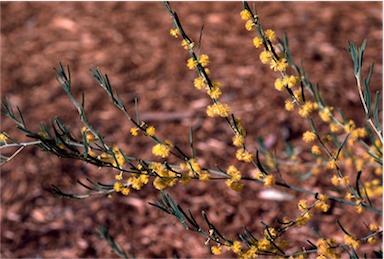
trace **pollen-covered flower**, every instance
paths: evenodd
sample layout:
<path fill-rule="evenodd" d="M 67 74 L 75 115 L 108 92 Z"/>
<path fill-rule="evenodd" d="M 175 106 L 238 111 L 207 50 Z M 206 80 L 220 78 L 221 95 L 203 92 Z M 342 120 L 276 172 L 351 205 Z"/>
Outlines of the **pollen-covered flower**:
<path fill-rule="evenodd" d="M 299 79 L 297 76 L 292 75 L 290 76 L 285 76 L 283 79 L 284 86 L 285 85 L 289 87 L 287 88 L 291 88 L 297 85 L 300 80 Z"/>
<path fill-rule="evenodd" d="M 159 143 L 152 147 L 152 152 L 155 156 L 159 156 L 163 158 L 164 158 L 168 157 L 170 152 L 170 148 L 169 146 L 164 144 Z"/>
<path fill-rule="evenodd" d="M 240 13 L 241 19 L 246 21 L 247 20 L 251 18 L 252 14 L 246 9 L 242 10 Z"/>
<path fill-rule="evenodd" d="M 201 89 L 206 86 L 206 84 L 203 78 L 199 77 L 197 78 L 195 78 L 194 81 L 194 85 L 197 89 Z"/>
<path fill-rule="evenodd" d="M 216 255 L 220 255 L 222 252 L 222 246 L 218 245 L 214 246 L 212 246 L 211 249 L 212 254 Z"/>
<path fill-rule="evenodd" d="M 264 33 L 266 38 L 270 41 L 273 41 L 275 39 L 276 35 L 274 31 L 270 29 L 266 29 Z"/>
<path fill-rule="evenodd" d="M 241 252 L 241 250 L 242 246 L 240 241 L 237 241 L 233 242 L 233 243 L 230 248 L 231 248 L 232 252 L 236 253 L 236 254 L 240 252 Z"/>
<path fill-rule="evenodd" d="M 214 103 L 214 104 L 207 107 L 206 112 L 209 117 L 213 117 L 217 116 L 224 117 L 228 117 L 229 115 L 230 109 L 228 105 L 226 104 L 221 103 L 219 102 Z"/>
<path fill-rule="evenodd" d="M 133 136 L 137 136 L 138 134 L 138 128 L 136 127 L 132 127 L 130 130 L 131 135 Z"/>
<path fill-rule="evenodd" d="M 231 165 L 232 166 L 228 166 L 230 167 L 228 168 L 226 173 L 230 176 L 233 181 L 240 181 L 241 179 L 241 174 L 240 172 L 235 166 Z"/>
<path fill-rule="evenodd" d="M 360 246 L 359 242 L 351 236 L 349 235 L 345 235 L 344 238 L 344 242 L 348 245 L 352 246 L 355 250 Z"/>
<path fill-rule="evenodd" d="M 199 59 L 199 63 L 204 67 L 206 67 L 209 63 L 209 59 L 208 55 L 204 54 L 200 55 Z"/>
<path fill-rule="evenodd" d="M 325 122 L 330 122 L 332 114 L 331 113 L 331 112 L 333 108 L 334 107 L 327 107 L 323 108 L 323 109 L 319 111 L 319 115 L 321 119 Z"/>
<path fill-rule="evenodd" d="M 250 162 L 253 160 L 253 155 L 244 149 L 243 148 L 239 148 L 241 149 L 238 149 L 236 153 L 236 157 L 239 161 Z"/>
<path fill-rule="evenodd" d="M 315 155 L 320 155 L 321 154 L 321 150 L 319 146 L 315 145 L 314 144 L 311 148 L 311 153 Z"/>
<path fill-rule="evenodd" d="M 307 200 L 303 199 L 299 201 L 298 206 L 299 210 L 304 211 L 308 209 L 308 204 Z"/>
<path fill-rule="evenodd" d="M 171 35 L 176 38 L 178 38 L 178 36 L 180 33 L 178 29 L 171 29 L 170 31 L 170 35 Z"/>
<path fill-rule="evenodd" d="M 232 141 L 233 141 L 233 145 L 237 147 L 241 147 L 244 143 L 244 137 L 241 135 L 236 134 L 233 138 Z"/>
<path fill-rule="evenodd" d="M 274 71 L 285 72 L 288 66 L 288 64 L 286 58 L 280 58 L 282 59 L 276 60 L 272 59 L 270 63 L 270 68 Z"/>
<path fill-rule="evenodd" d="M 255 25 L 253 21 L 250 19 L 251 20 L 247 20 L 246 24 L 245 22 L 245 27 L 247 31 L 253 31 L 255 29 Z"/>
<path fill-rule="evenodd" d="M 342 129 L 342 127 L 335 123 L 330 123 L 330 130 L 332 133 L 336 133 L 338 131 Z"/>
<path fill-rule="evenodd" d="M 275 178 L 274 176 L 270 174 L 271 175 L 266 176 L 264 179 L 264 185 L 267 186 L 273 186 L 276 182 Z"/>
<path fill-rule="evenodd" d="M 308 223 L 308 221 L 312 218 L 312 214 L 309 212 L 304 213 L 301 217 L 296 218 L 295 222 L 298 227 L 300 227 Z"/>
<path fill-rule="evenodd" d="M 302 106 L 299 111 L 299 115 L 302 117 L 306 117 L 310 115 L 310 114 L 314 109 L 315 108 L 313 104 L 314 103 L 307 101 L 309 102 L 307 102 L 303 105 Z"/>
<path fill-rule="evenodd" d="M 336 169 L 338 166 L 337 161 L 333 160 L 330 160 L 327 164 L 327 168 L 334 169 Z"/>
<path fill-rule="evenodd" d="M 196 67 L 198 63 L 197 61 L 192 58 L 189 58 L 187 61 L 187 66 L 189 69 L 193 69 L 196 68 Z"/>
<path fill-rule="evenodd" d="M 267 64 L 268 63 L 272 60 L 272 55 L 273 57 L 272 53 L 266 50 L 265 50 L 261 52 L 259 56 L 260 60 L 263 64 Z"/>
<path fill-rule="evenodd" d="M 208 95 L 213 99 L 217 99 L 221 96 L 222 92 L 220 88 L 219 87 L 215 87 L 215 86 L 213 87 L 207 91 Z"/>
<path fill-rule="evenodd" d="M 154 136 L 156 131 L 155 127 L 154 126 L 150 126 L 146 129 L 146 133 L 150 136 Z"/>
<path fill-rule="evenodd" d="M 188 50 L 193 48 L 194 46 L 194 42 L 188 42 L 187 40 L 183 39 L 181 44 L 185 50 Z"/>
<path fill-rule="evenodd" d="M 315 133 L 310 131 L 306 131 L 305 133 L 304 131 L 303 138 L 304 142 L 308 142 L 307 143 L 314 141 L 316 139 L 316 135 Z"/>
<path fill-rule="evenodd" d="M 259 37 L 254 37 L 253 40 L 253 46 L 254 44 L 255 48 L 260 48 L 258 47 L 262 46 L 263 42 L 261 38 Z"/>
<path fill-rule="evenodd" d="M 274 83 L 274 85 L 275 89 L 279 91 L 283 91 L 285 88 L 285 84 L 284 86 L 283 79 L 281 78 L 277 78 Z"/>
<path fill-rule="evenodd" d="M 294 105 L 292 101 L 290 100 L 286 100 L 285 103 L 285 109 L 288 111 L 293 111 L 294 109 Z"/>

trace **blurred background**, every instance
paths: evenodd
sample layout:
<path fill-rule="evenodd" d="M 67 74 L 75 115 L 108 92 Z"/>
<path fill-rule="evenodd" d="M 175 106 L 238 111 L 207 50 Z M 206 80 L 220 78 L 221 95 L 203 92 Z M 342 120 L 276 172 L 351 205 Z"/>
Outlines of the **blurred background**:
<path fill-rule="evenodd" d="M 156 160 L 151 154 L 152 141 L 142 137 L 134 138 L 129 135 L 130 124 L 110 102 L 106 93 L 99 87 L 89 71 L 90 67 L 99 67 L 106 74 L 128 108 L 134 114 L 134 98 L 138 97 L 141 119 L 155 126 L 160 137 L 169 139 L 188 151 L 189 127 L 193 126 L 197 156 L 203 166 L 226 168 L 235 162 L 229 128 L 219 119 L 206 119 L 205 108 L 211 102 L 205 93 L 198 91 L 192 86 L 196 73 L 187 69 L 185 64 L 189 54 L 180 46 L 180 40 L 169 35 L 172 23 L 169 15 L 159 2 L 1 2 L 1 99 L 9 98 L 11 103 L 20 107 L 27 125 L 38 132 L 40 122 L 48 122 L 58 116 L 73 130 L 79 132 L 82 126 L 76 110 L 56 81 L 53 69 L 60 61 L 70 66 L 73 84 L 73 93 L 79 100 L 84 92 L 89 121 L 105 136 L 108 145 L 118 145 L 127 155 Z M 52 184 L 66 191 L 81 192 L 72 184 L 76 180 L 89 178 L 107 183 L 113 181 L 115 172 L 52 156 L 30 146 L 1 169 L 1 258 L 26 257 L 37 258 L 60 257 L 114 257 L 106 243 L 98 240 L 94 235 L 99 223 L 105 224 L 116 239 L 126 250 L 133 249 L 137 257 L 211 257 L 209 247 L 204 246 L 205 239 L 198 235 L 185 231 L 176 219 L 149 206 L 160 194 L 150 185 L 125 197 L 113 195 L 111 199 L 104 197 L 94 197 L 87 200 L 67 200 L 55 198 L 50 189 Z M 364 122 L 364 115 L 356 89 L 351 58 L 347 50 L 349 41 L 359 44 L 367 38 L 364 76 L 370 63 L 375 62 L 371 85 L 373 91 L 382 89 L 382 2 L 257 2 L 256 7 L 264 29 L 272 28 L 280 38 L 287 32 L 292 53 L 297 64 L 302 60 L 311 81 L 319 84 L 329 105 L 342 108 L 347 118 L 353 118 L 360 127 Z M 221 100 L 230 104 L 233 112 L 242 119 L 247 130 L 250 147 L 256 149 L 255 136 L 264 137 L 270 149 L 279 152 L 285 139 L 301 144 L 301 135 L 307 124 L 294 113 L 284 112 L 284 100 L 288 98 L 287 93 L 274 91 L 273 84 L 277 75 L 261 64 L 258 58 L 260 51 L 253 47 L 252 40 L 256 33 L 246 31 L 239 14 L 242 9 L 242 2 L 171 2 L 189 36 L 196 41 L 204 24 L 201 52 L 210 55 L 212 77 L 221 81 L 223 93 Z M 292 193 L 293 201 L 272 201 L 263 199 L 260 195 L 262 185 L 248 184 L 241 194 L 230 190 L 223 182 L 215 181 L 208 184 L 198 183 L 177 186 L 169 191 L 184 208 L 189 208 L 203 225 L 201 210 L 205 210 L 209 218 L 224 235 L 233 238 L 245 226 L 258 237 L 263 230 L 260 220 L 272 225 L 274 219 L 294 215 L 298 194 Z M 359 230 L 363 224 L 354 220 L 339 209 L 330 215 L 318 215 L 314 220 L 322 234 L 342 237 L 343 233 L 336 227 L 335 220 L 340 219 L 348 229 Z M 302 234 L 317 239 L 308 226 L 293 231 L 289 240 L 296 250 L 305 245 Z M 1 114 L 1 130 L 20 141 L 27 141 L 10 119 Z M 307 182 L 298 184 L 314 191 L 322 190 L 320 179 L 311 179 Z M 367 221 L 380 218 L 363 214 Z M 362 251 L 371 251 L 371 246 Z"/>

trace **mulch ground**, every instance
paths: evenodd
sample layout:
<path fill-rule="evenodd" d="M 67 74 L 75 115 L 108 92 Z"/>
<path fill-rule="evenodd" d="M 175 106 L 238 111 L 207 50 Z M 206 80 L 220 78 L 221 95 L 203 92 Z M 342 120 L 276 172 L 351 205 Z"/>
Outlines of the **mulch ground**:
<path fill-rule="evenodd" d="M 72 129 L 79 132 L 81 127 L 76 110 L 55 80 L 53 69 L 60 61 L 70 66 L 73 83 L 73 93 L 79 99 L 84 91 L 88 118 L 112 146 L 117 145 L 129 155 L 147 159 L 154 159 L 151 153 L 152 142 L 144 138 L 132 138 L 129 133 L 131 125 L 110 103 L 109 98 L 92 77 L 88 68 L 99 66 L 130 109 L 131 115 L 135 113 L 134 98 L 138 98 L 141 118 L 156 127 L 160 137 L 170 139 L 188 151 L 189 129 L 193 125 L 196 151 L 202 166 L 226 168 L 234 162 L 234 153 L 227 125 L 220 120 L 206 118 L 205 108 L 210 102 L 205 93 L 197 91 L 192 84 L 196 74 L 185 67 L 188 54 L 169 33 L 172 23 L 166 10 L 158 2 L 1 2 L 1 100 L 8 98 L 14 106 L 19 106 L 29 127 L 38 132 L 40 122 L 48 122 L 58 116 Z M 161 195 L 150 185 L 125 197 L 113 194 L 111 199 L 99 196 L 83 200 L 58 199 L 51 193 L 51 185 L 56 185 L 66 191 L 80 191 L 72 184 L 76 179 L 112 182 L 115 172 L 69 160 L 61 159 L 42 152 L 35 147 L 29 147 L 1 168 L 1 258 L 24 257 L 39 258 L 116 257 L 105 242 L 99 240 L 93 235 L 100 223 L 105 224 L 116 239 L 126 250 L 132 249 L 137 258 L 172 257 L 206 258 L 212 257 L 203 237 L 186 231 L 176 219 L 148 205 Z M 373 91 L 382 89 L 382 2 L 261 2 L 255 4 L 264 28 L 273 28 L 279 37 L 288 34 L 290 47 L 296 61 L 302 61 L 312 82 L 318 83 L 329 105 L 342 108 L 347 118 L 354 118 L 358 126 L 364 124 L 364 115 L 355 86 L 351 58 L 346 50 L 349 41 L 359 44 L 366 38 L 368 45 L 365 55 L 365 74 L 369 63 L 375 62 L 371 85 Z M 246 31 L 239 14 L 242 9 L 242 2 L 176 2 L 171 5 L 179 15 L 188 35 L 197 41 L 202 24 L 204 28 L 201 51 L 211 57 L 210 69 L 214 78 L 221 81 L 223 93 L 222 100 L 230 104 L 234 113 L 241 118 L 248 132 L 250 147 L 256 148 L 255 135 L 264 138 L 271 150 L 281 151 L 284 138 L 302 145 L 301 134 L 309 126 L 297 116 L 284 111 L 283 104 L 288 95 L 273 90 L 274 74 L 258 60 L 259 51 L 251 45 L 254 34 Z M 258 237 L 263 230 L 260 220 L 272 225 L 275 219 L 293 215 L 300 195 L 291 191 L 292 201 L 265 200 L 260 195 L 264 189 L 261 185 L 249 184 L 241 194 L 230 190 L 220 180 L 206 184 L 200 182 L 167 190 L 185 208 L 189 208 L 199 221 L 204 224 L 201 214 L 202 209 L 222 233 L 232 239 L 245 226 Z M 316 240 L 316 236 L 310 228 L 314 227 L 326 236 L 335 236 L 339 241 L 343 234 L 334 222 L 338 219 L 348 229 L 359 235 L 364 228 L 362 222 L 381 219 L 367 212 L 357 220 L 353 210 L 336 207 L 330 215 L 317 215 L 311 225 L 295 230 L 290 240 L 295 250 L 307 245 L 306 239 Z M 15 125 L 2 114 L 1 129 L 20 141 L 29 140 L 15 129 Z M 327 175 L 296 183 L 314 191 L 322 190 L 322 179 Z M 373 258 L 372 249 L 379 250 L 380 241 L 375 247 L 364 245 L 361 250 Z"/>

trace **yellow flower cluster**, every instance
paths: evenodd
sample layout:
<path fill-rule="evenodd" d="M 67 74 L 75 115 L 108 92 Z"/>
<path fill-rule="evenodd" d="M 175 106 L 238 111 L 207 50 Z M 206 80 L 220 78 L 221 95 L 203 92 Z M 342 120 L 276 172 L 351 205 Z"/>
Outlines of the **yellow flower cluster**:
<path fill-rule="evenodd" d="M 146 133 L 150 136 L 154 136 L 156 132 L 156 130 L 154 126 L 150 126 L 146 129 Z"/>
<path fill-rule="evenodd" d="M 331 111 L 333 110 L 333 107 L 327 107 L 323 108 L 323 109 L 319 111 L 319 115 L 321 119 L 325 122 L 330 122 L 331 120 L 332 115 Z"/>
<path fill-rule="evenodd" d="M 148 183 L 149 179 L 148 175 L 142 174 L 138 176 L 134 176 L 130 177 L 127 181 L 127 184 L 132 186 L 132 188 L 136 190 L 140 190 L 142 187 Z"/>
<path fill-rule="evenodd" d="M 345 234 L 344 239 L 345 244 L 352 246 L 355 250 L 360 246 L 360 243 L 350 235 L 346 235 Z"/>
<path fill-rule="evenodd" d="M 126 186 L 123 184 L 122 184 L 120 180 L 119 180 L 115 182 L 114 187 L 114 191 L 116 192 L 120 192 L 124 195 L 126 196 L 127 195 L 130 193 L 130 189 Z"/>
<path fill-rule="evenodd" d="M 171 147 L 173 147 L 173 145 L 171 141 L 167 140 L 165 140 L 164 143 L 158 143 L 152 148 L 152 152 L 155 156 L 159 156 L 160 157 L 165 158 L 169 156 Z"/>
<path fill-rule="evenodd" d="M 235 166 L 231 165 L 227 170 L 227 174 L 231 177 L 230 178 L 226 180 L 226 185 L 232 189 L 239 192 L 243 190 L 244 184 L 239 183 L 239 182 L 241 179 L 241 174 L 240 172 Z"/>
<path fill-rule="evenodd" d="M 331 179 L 331 183 L 335 186 L 343 185 L 345 186 L 349 185 L 349 176 L 345 176 L 341 178 L 336 175 L 332 175 L 334 176 Z"/>
<path fill-rule="evenodd" d="M 383 193 L 383 186 L 381 182 L 377 179 L 374 179 L 374 180 L 366 182 L 364 185 L 365 185 L 365 187 L 367 194 L 370 198 L 377 197 L 381 197 Z"/>
<path fill-rule="evenodd" d="M 85 133 L 87 143 L 88 142 L 93 142 L 97 140 L 98 138 L 92 133 L 91 132 L 85 125 L 83 128 L 82 126 L 81 132 L 84 133 Z M 1 139 L 0 141 L 1 143 Z"/>
<path fill-rule="evenodd" d="M 292 76 L 285 75 L 285 76 L 281 78 L 282 77 L 277 78 L 274 83 L 275 89 L 279 91 L 283 91 L 285 88 L 286 87 L 291 88 L 295 86 L 296 86 L 299 81 L 299 78 L 296 76 L 290 75 Z"/>
<path fill-rule="evenodd" d="M 246 150 L 242 148 L 241 148 L 237 150 L 236 154 L 236 158 L 240 161 L 248 162 L 252 162 L 253 160 L 253 155 Z"/>
<path fill-rule="evenodd" d="M 188 174 L 183 174 L 182 181 L 184 183 L 186 183 L 190 181 L 191 179 L 191 177 L 198 176 L 200 181 L 209 181 L 210 177 L 210 173 L 206 170 L 203 170 L 199 164 L 196 158 L 190 158 L 187 163 L 183 163 L 180 165 L 181 169 L 186 170 L 188 170 Z"/>
<path fill-rule="evenodd" d="M 162 190 L 166 188 L 173 187 L 177 182 L 177 178 L 178 180 L 176 173 L 166 168 L 161 164 L 156 162 L 152 162 L 149 166 L 149 168 L 155 172 L 157 176 L 156 177 L 153 182 L 154 187 L 159 190 Z"/>
<path fill-rule="evenodd" d="M 307 143 L 314 141 L 316 139 L 316 135 L 315 133 L 310 131 L 307 131 L 303 133 L 303 138 L 304 142 L 308 142 Z"/>
<path fill-rule="evenodd" d="M 223 117 L 228 117 L 230 112 L 230 108 L 229 105 L 218 102 L 214 103 L 214 104 L 207 106 L 206 112 L 209 117 L 214 117 L 218 116 Z"/>
<path fill-rule="evenodd" d="M 315 208 L 316 208 L 324 212 L 327 212 L 328 211 L 330 207 L 326 202 L 328 201 L 328 197 L 326 195 L 322 194 L 320 194 L 318 198 L 318 200 L 315 204 Z"/>
<path fill-rule="evenodd" d="M 305 117 L 309 116 L 312 112 L 318 108 L 317 103 L 313 103 L 313 102 L 308 101 L 304 103 L 299 110 L 299 114 L 301 117 Z"/>
<path fill-rule="evenodd" d="M 103 162 L 112 164 L 112 166 L 121 168 L 124 164 L 125 163 L 125 159 L 123 155 L 117 146 L 116 146 L 112 148 L 112 153 L 113 151 L 114 156 L 108 153 L 103 153 L 96 157 L 98 159 Z M 115 160 L 114 158 L 115 156 Z"/>
<path fill-rule="evenodd" d="M 307 224 L 310 219 L 312 218 L 312 214 L 308 211 L 307 211 L 297 218 L 296 218 L 295 222 L 298 227 L 302 227 L 303 225 Z"/>
<path fill-rule="evenodd" d="M 335 251 L 335 247 L 337 247 L 337 244 L 334 238 L 327 239 L 321 238 L 317 240 L 317 252 L 318 258 L 340 258 L 340 254 L 337 254 Z"/>

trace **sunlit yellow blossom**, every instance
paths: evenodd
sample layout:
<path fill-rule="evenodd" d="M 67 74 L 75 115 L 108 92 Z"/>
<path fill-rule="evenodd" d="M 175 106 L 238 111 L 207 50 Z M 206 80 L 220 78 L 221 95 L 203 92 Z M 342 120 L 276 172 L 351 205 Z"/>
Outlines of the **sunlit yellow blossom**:
<path fill-rule="evenodd" d="M 152 147 L 152 152 L 155 156 L 159 156 L 163 158 L 165 158 L 169 156 L 170 151 L 170 147 L 164 144 L 159 143 Z"/>
<path fill-rule="evenodd" d="M 250 19 L 252 15 L 247 9 L 243 9 L 240 13 L 241 19 L 246 21 L 246 20 Z"/>
<path fill-rule="evenodd" d="M 369 237 L 367 240 L 368 243 L 372 245 L 376 244 L 377 241 L 375 237 Z"/>
<path fill-rule="evenodd" d="M 294 109 L 294 103 L 290 100 L 286 100 L 285 103 L 285 109 L 288 111 L 293 111 Z"/>
<path fill-rule="evenodd" d="M 206 112 L 209 117 L 221 116 L 222 117 L 228 117 L 229 115 L 230 110 L 229 105 L 217 102 L 212 105 L 208 106 Z"/>
<path fill-rule="evenodd" d="M 330 128 L 331 132 L 335 133 L 342 129 L 342 127 L 335 123 L 330 123 Z"/>
<path fill-rule="evenodd" d="M 227 181 L 225 182 L 227 186 L 233 190 L 238 191 L 236 192 L 241 192 L 243 190 L 244 186 L 244 184 L 237 182 L 231 179 L 227 179 L 229 180 L 225 180 Z"/>
<path fill-rule="evenodd" d="M 272 58 L 273 54 L 272 56 L 272 53 L 266 50 L 265 50 L 261 52 L 259 56 L 260 59 L 263 64 L 266 64 L 270 62 Z"/>
<path fill-rule="evenodd" d="M 285 88 L 285 84 L 284 86 L 283 79 L 281 78 L 277 78 L 274 83 L 274 85 L 275 89 L 279 91 L 283 91 Z"/>
<path fill-rule="evenodd" d="M 218 245 L 214 246 L 212 246 L 211 249 L 212 254 L 216 255 L 220 255 L 222 252 L 222 246 Z"/>
<path fill-rule="evenodd" d="M 327 212 L 329 210 L 330 206 L 326 203 L 322 201 L 320 201 L 315 204 L 315 208 L 316 208 L 324 212 Z"/>
<path fill-rule="evenodd" d="M 197 61 L 192 58 L 189 58 L 187 61 L 187 66 L 189 69 L 193 69 L 196 68 L 196 67 L 198 63 Z"/>
<path fill-rule="evenodd" d="M 263 177 L 263 175 L 261 171 L 257 169 L 254 175 L 254 178 L 257 179 L 262 179 Z"/>
<path fill-rule="evenodd" d="M 345 196 L 345 199 L 350 201 L 351 199 L 352 201 L 353 195 L 351 193 L 347 193 Z"/>
<path fill-rule="evenodd" d="M 301 216 L 296 219 L 295 222 L 298 227 L 300 227 L 308 223 L 308 221 L 312 218 L 312 214 L 309 212 L 304 213 L 302 216 Z"/>
<path fill-rule="evenodd" d="M 331 110 L 334 108 L 332 107 L 325 107 L 325 108 L 319 111 L 319 115 L 321 119 L 325 122 L 329 122 L 331 119 Z"/>
<path fill-rule="evenodd" d="M 357 128 L 353 130 L 352 129 L 351 136 L 353 138 L 357 138 L 355 139 L 359 138 L 362 139 L 366 137 L 367 136 L 367 132 L 365 128 Z"/>
<path fill-rule="evenodd" d="M 259 48 L 263 43 L 262 39 L 259 37 L 255 37 L 253 40 L 253 45 L 257 48 Z"/>
<path fill-rule="evenodd" d="M 133 136 L 137 136 L 138 134 L 138 130 L 140 130 L 136 127 L 132 127 L 130 130 L 131 135 Z"/>
<path fill-rule="evenodd" d="M 194 42 L 189 42 L 188 44 L 187 40 L 183 39 L 181 43 L 181 45 L 182 45 L 184 49 L 189 50 L 191 47 L 191 50 L 194 46 Z"/>
<path fill-rule="evenodd" d="M 332 160 L 327 163 L 327 168 L 334 169 L 336 169 L 338 166 L 337 162 L 334 160 Z"/>
<path fill-rule="evenodd" d="M 321 150 L 319 146 L 315 145 L 314 144 L 311 148 L 311 152 L 316 155 L 320 155 L 321 154 Z"/>
<path fill-rule="evenodd" d="M 206 84 L 203 78 L 199 77 L 197 78 L 195 78 L 194 81 L 194 85 L 197 89 L 201 89 L 206 86 Z"/>
<path fill-rule="evenodd" d="M 118 180 L 122 180 L 123 178 L 122 173 L 121 173 L 117 175 L 115 175 L 115 179 Z"/>
<path fill-rule="evenodd" d="M 258 248 L 254 245 L 251 245 L 249 249 L 244 252 L 240 255 L 240 258 L 247 259 L 252 259 L 257 257 Z"/>
<path fill-rule="evenodd" d="M 241 148 L 237 150 L 236 154 L 236 158 L 240 161 L 251 162 L 253 159 L 253 155 L 247 151 L 242 148 Z"/>
<path fill-rule="evenodd" d="M 273 41 L 275 39 L 276 35 L 274 31 L 270 29 L 268 29 L 264 31 L 265 35 L 265 36 L 268 40 Z"/>
<path fill-rule="evenodd" d="M 87 142 L 93 142 L 97 140 L 99 138 L 92 133 L 90 131 L 85 125 L 84 128 L 83 126 L 81 130 L 82 134 L 84 131 L 86 138 Z M 0 142 L 2 142 L 1 140 L 0 138 Z"/>
<path fill-rule="evenodd" d="M 303 138 L 304 142 L 308 143 L 314 141 L 316 139 L 316 135 L 315 133 L 310 131 L 307 131 L 303 133 Z"/>
<path fill-rule="evenodd" d="M 344 241 L 347 245 L 351 245 L 355 250 L 360 246 L 359 241 L 355 240 L 352 236 L 348 235 L 345 235 L 344 237 Z"/>
<path fill-rule="evenodd" d="M 357 206 L 355 206 L 355 211 L 359 214 L 363 213 L 364 209 L 362 205 L 362 201 L 361 200 L 357 200 L 357 202 L 355 202 L 359 205 Z"/>
<path fill-rule="evenodd" d="M 285 72 L 288 66 L 288 64 L 286 58 L 282 58 L 278 60 L 277 61 L 272 59 L 270 63 L 270 68 L 274 71 Z"/>
<path fill-rule="evenodd" d="M 230 176 L 233 181 L 240 181 L 241 179 L 241 174 L 240 172 L 235 166 L 231 165 L 232 166 L 228 166 L 230 167 L 228 168 L 226 173 Z"/>
<path fill-rule="evenodd" d="M 299 115 L 302 117 L 306 117 L 310 115 L 310 114 L 314 109 L 313 103 L 311 102 L 307 102 L 303 105 L 302 106 L 299 111 Z"/>
<path fill-rule="evenodd" d="M 209 63 L 209 59 L 208 55 L 204 54 L 200 55 L 199 59 L 199 63 L 204 67 L 206 67 Z"/>
<path fill-rule="evenodd" d="M 264 230 L 264 236 L 268 239 L 274 239 L 278 236 L 276 235 L 278 234 L 276 229 L 274 228 L 269 227 L 269 228 Z"/>
<path fill-rule="evenodd" d="M 274 176 L 270 174 L 271 175 L 266 176 L 264 179 L 264 185 L 269 186 L 273 186 L 276 182 L 275 178 Z"/>
<path fill-rule="evenodd" d="M 5 132 L 1 132 L 3 133 L 0 133 L 0 143 L 5 143 L 8 138 L 7 134 Z"/>
<path fill-rule="evenodd" d="M 346 186 L 349 185 L 350 181 L 349 180 L 349 176 L 346 176 L 342 177 L 340 181 L 341 183 L 342 184 Z"/>
<path fill-rule="evenodd" d="M 271 241 L 264 237 L 263 239 L 259 241 L 257 245 L 258 245 L 258 249 L 261 250 L 268 251 L 268 249 L 269 249 L 271 245 Z"/>
<path fill-rule="evenodd" d="M 285 76 L 283 79 L 284 86 L 285 85 L 289 87 L 287 88 L 291 88 L 297 85 L 299 81 L 299 77 L 292 75 L 290 76 Z"/>
<path fill-rule="evenodd" d="M 333 175 L 333 177 L 331 179 L 331 183 L 335 186 L 339 186 L 340 184 L 340 179 L 337 175 Z"/>
<path fill-rule="evenodd" d="M 210 173 L 208 171 L 204 170 L 199 174 L 199 180 L 205 182 L 209 181 L 210 179 Z"/>
<path fill-rule="evenodd" d="M 353 129 L 355 129 L 356 126 L 354 121 L 352 120 L 350 120 L 344 127 L 345 132 L 347 133 L 351 133 Z"/>
<path fill-rule="evenodd" d="M 304 211 L 308 209 L 308 204 L 307 200 L 302 199 L 302 200 L 299 201 L 298 206 L 299 210 Z"/>
<path fill-rule="evenodd" d="M 115 182 L 113 188 L 114 186 L 114 191 L 116 192 L 120 192 L 123 186 L 120 182 Z"/>
<path fill-rule="evenodd" d="M 379 230 L 379 228 L 378 224 L 374 223 L 372 223 L 369 225 L 369 229 L 371 232 L 375 232 Z"/>
<path fill-rule="evenodd" d="M 244 143 L 244 137 L 241 135 L 236 134 L 233 138 L 232 141 L 233 139 L 233 145 L 237 147 L 241 147 Z"/>
<path fill-rule="evenodd" d="M 217 99 L 221 96 L 222 92 L 220 88 L 218 87 L 214 87 L 210 89 L 207 92 L 209 96 L 213 99 Z"/>
<path fill-rule="evenodd" d="M 150 136 L 154 136 L 156 131 L 155 127 L 154 126 L 150 126 L 146 129 L 146 133 Z"/>
<path fill-rule="evenodd" d="M 246 24 L 245 22 L 245 27 L 247 31 L 251 31 L 255 29 L 255 25 L 253 21 L 250 19 L 251 20 L 247 20 Z"/>
<path fill-rule="evenodd" d="M 241 252 L 241 250 L 242 246 L 240 241 L 235 241 L 231 246 L 231 248 L 232 252 L 237 253 Z"/>
<path fill-rule="evenodd" d="M 178 29 L 171 29 L 170 31 L 170 35 L 171 35 L 176 38 L 178 38 L 179 33 L 180 34 Z"/>
<path fill-rule="evenodd" d="M 126 196 L 127 195 L 130 193 L 130 189 L 128 187 L 124 187 L 121 189 L 121 193 Z"/>

